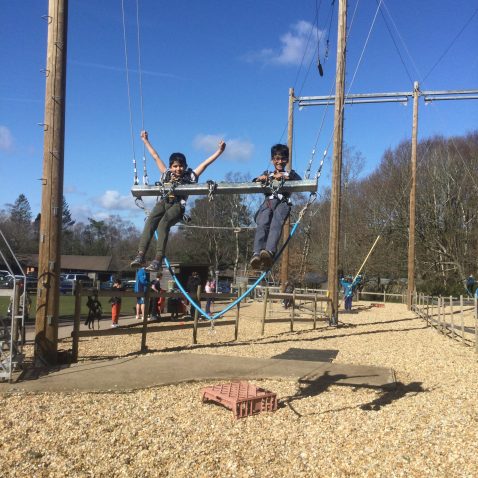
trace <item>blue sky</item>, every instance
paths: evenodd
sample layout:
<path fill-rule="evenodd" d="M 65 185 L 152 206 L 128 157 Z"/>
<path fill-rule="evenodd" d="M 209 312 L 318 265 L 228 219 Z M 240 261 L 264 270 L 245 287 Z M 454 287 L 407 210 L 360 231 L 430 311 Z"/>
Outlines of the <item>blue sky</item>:
<path fill-rule="evenodd" d="M 141 176 L 143 149 L 138 137 L 143 121 L 153 144 L 165 161 L 173 151 L 183 151 L 193 167 L 214 151 L 220 137 L 228 143 L 227 151 L 202 176 L 220 181 L 228 171 L 254 175 L 267 167 L 271 144 L 286 141 L 288 89 L 294 87 L 297 96 L 334 94 L 338 0 L 332 11 L 330 0 L 202 0 L 139 0 L 143 117 L 139 83 L 135 0 L 124 0 L 135 155 Z M 135 207 L 131 194 L 133 146 L 131 136 L 126 77 L 121 0 L 69 0 L 69 16 L 64 194 L 75 219 L 101 218 L 109 214 L 120 214 L 140 226 L 144 214 Z M 411 91 L 414 79 L 421 82 L 421 90 L 478 89 L 478 1 L 460 0 L 382 2 L 382 12 L 376 16 L 377 0 L 350 0 L 346 91 L 353 93 Z M 40 210 L 43 145 L 43 118 L 45 79 L 41 71 L 45 66 L 47 25 L 42 16 L 48 13 L 48 0 L 0 1 L 2 12 L 0 19 L 0 178 L 0 210 L 23 193 L 29 198 L 34 215 Z M 407 104 L 357 105 L 346 108 L 344 142 L 364 155 L 366 175 L 376 167 L 384 151 L 411 137 L 412 103 Z M 333 108 L 318 107 L 295 110 L 294 149 L 294 168 L 302 175 L 317 141 L 316 170 L 322 152 L 331 142 L 333 126 Z M 420 101 L 419 137 L 461 135 L 478 127 L 478 100 L 433 103 L 427 107 Z M 321 185 L 330 185 L 331 159 L 326 160 Z M 146 161 L 151 182 L 159 177 L 150 156 Z M 321 78 L 316 69 L 318 36 L 320 57 L 325 73 Z M 329 37 L 328 59 L 324 57 Z"/>

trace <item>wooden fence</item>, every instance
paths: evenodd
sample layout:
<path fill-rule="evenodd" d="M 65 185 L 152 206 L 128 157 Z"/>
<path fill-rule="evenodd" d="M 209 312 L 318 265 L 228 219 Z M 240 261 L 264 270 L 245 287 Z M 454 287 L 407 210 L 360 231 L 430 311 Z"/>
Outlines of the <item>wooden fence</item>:
<path fill-rule="evenodd" d="M 80 331 L 81 313 L 81 298 L 95 294 L 99 297 L 144 297 L 145 303 L 145 312 L 142 318 L 141 343 L 140 348 L 141 352 L 147 351 L 147 342 L 148 322 L 146 312 L 150 298 L 185 298 L 181 292 L 168 292 L 162 291 L 157 293 L 149 289 L 143 293 L 138 293 L 130 291 L 85 289 L 79 284 L 75 289 L 75 306 L 72 336 L 72 361 L 78 360 L 80 338 L 96 335 L 113 335 L 122 328 L 100 331 Z M 265 287 L 263 291 L 262 335 L 264 335 L 268 307 L 273 307 L 274 302 L 291 299 L 291 306 L 289 311 L 290 323 L 290 330 L 294 331 L 294 323 L 297 318 L 297 310 L 301 312 L 300 320 L 311 320 L 314 330 L 318 320 L 326 318 L 323 305 L 331 300 L 325 296 L 320 296 L 317 292 L 305 294 L 295 292 L 289 293 L 269 292 L 269 288 Z M 197 296 L 202 300 L 213 299 L 217 302 L 229 303 L 241 296 L 243 292 L 240 288 L 236 293 L 206 293 L 201 291 L 199 286 Z M 197 345 L 197 332 L 199 327 L 205 327 L 209 323 L 199 323 L 200 313 L 195 308 L 192 326 L 187 326 L 192 328 L 192 343 Z M 235 307 L 234 330 L 233 336 L 234 340 L 238 340 L 240 317 L 241 301 Z M 228 325 L 232 322 L 222 319 L 214 323 L 218 325 Z M 306 314 L 307 305 L 310 306 L 308 318 L 304 319 L 302 316 Z"/>
<path fill-rule="evenodd" d="M 477 301 L 476 297 L 472 299 L 461 296 L 457 298 L 451 296 L 447 297 L 434 297 L 421 294 L 415 294 L 413 306 L 413 311 L 425 320 L 427 324 L 439 332 L 452 339 L 459 341 L 465 345 L 473 347 L 478 354 L 478 316 Z"/>

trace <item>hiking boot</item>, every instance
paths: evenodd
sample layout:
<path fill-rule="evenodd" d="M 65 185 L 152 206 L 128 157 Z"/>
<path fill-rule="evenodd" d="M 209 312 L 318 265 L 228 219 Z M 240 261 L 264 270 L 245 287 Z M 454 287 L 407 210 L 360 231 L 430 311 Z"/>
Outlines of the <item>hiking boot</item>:
<path fill-rule="evenodd" d="M 135 258 L 130 264 L 130 267 L 135 268 L 140 268 L 144 266 L 145 264 L 145 262 L 143 254 L 138 254 Z"/>
<path fill-rule="evenodd" d="M 274 254 L 269 251 L 263 249 L 260 253 L 260 258 L 264 270 L 268 270 L 272 267 L 273 263 Z"/>
<path fill-rule="evenodd" d="M 145 268 L 147 271 L 154 272 L 159 272 L 161 269 L 161 263 L 160 261 L 155 259 L 156 260 L 153 260 L 149 266 Z"/>
<path fill-rule="evenodd" d="M 254 254 L 252 258 L 251 257 L 250 265 L 253 270 L 259 270 L 261 267 L 261 258 L 259 254 Z"/>

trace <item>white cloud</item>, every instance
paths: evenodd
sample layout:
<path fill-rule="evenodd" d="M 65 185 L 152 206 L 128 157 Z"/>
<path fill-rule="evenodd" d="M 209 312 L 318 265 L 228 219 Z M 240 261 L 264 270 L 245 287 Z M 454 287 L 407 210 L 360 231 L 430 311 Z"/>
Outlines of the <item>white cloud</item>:
<path fill-rule="evenodd" d="M 302 61 L 308 62 L 316 50 L 317 44 L 317 38 L 324 38 L 323 31 L 319 30 L 312 24 L 306 21 L 301 20 L 291 26 L 290 30 L 280 37 L 281 46 L 276 49 L 266 48 L 259 51 L 249 53 L 245 56 L 245 60 L 251 62 L 259 62 L 269 64 L 283 65 L 290 66 L 300 65 Z"/>
<path fill-rule="evenodd" d="M 136 208 L 135 204 L 134 199 L 131 195 L 122 196 L 118 191 L 112 190 L 107 190 L 103 195 L 97 198 L 98 204 L 102 207 L 108 210 L 131 210 Z"/>
<path fill-rule="evenodd" d="M 13 148 L 13 137 L 10 130 L 5 126 L 1 125 L 0 126 L 0 151 L 10 152 Z"/>
<path fill-rule="evenodd" d="M 64 185 L 64 194 L 72 194 L 85 195 L 86 193 L 79 191 L 77 187 L 74 185 Z"/>
<path fill-rule="evenodd" d="M 199 134 L 194 138 L 193 145 L 196 150 L 204 151 L 206 154 L 210 154 L 216 150 L 219 142 L 223 138 L 226 142 L 226 148 L 221 158 L 228 159 L 234 161 L 245 161 L 250 160 L 254 151 L 254 146 L 249 140 L 233 139 L 228 139 L 223 135 Z"/>
<path fill-rule="evenodd" d="M 118 212 L 98 208 L 97 202 L 95 205 L 91 206 L 87 204 L 70 205 L 70 211 L 74 220 L 78 223 L 88 224 L 90 217 L 97 221 L 106 220 L 113 215 L 118 215 L 125 220 L 130 220 L 133 224 L 141 230 L 143 226 L 145 217 L 145 213 L 138 208 L 133 206 L 132 208 Z M 155 198 L 149 197 L 145 199 L 145 206 L 148 211 L 154 206 Z"/>
<path fill-rule="evenodd" d="M 72 217 L 78 224 L 79 222 L 88 223 L 88 218 L 90 217 L 94 217 L 94 214 L 92 210 L 89 206 L 83 204 L 81 205 L 70 205 L 69 207 L 71 214 Z"/>

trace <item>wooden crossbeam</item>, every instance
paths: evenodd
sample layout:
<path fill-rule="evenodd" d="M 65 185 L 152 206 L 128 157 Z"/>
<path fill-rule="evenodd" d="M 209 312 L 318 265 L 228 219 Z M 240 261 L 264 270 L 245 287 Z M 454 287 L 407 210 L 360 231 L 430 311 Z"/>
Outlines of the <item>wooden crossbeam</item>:
<path fill-rule="evenodd" d="M 267 194 L 272 190 L 258 182 L 233 183 L 229 182 L 218 182 L 213 194 Z M 281 191 L 288 192 L 313 192 L 317 191 L 317 179 L 310 179 L 308 180 L 294 180 L 286 181 L 282 186 Z M 176 186 L 172 192 L 176 195 L 207 195 L 209 192 L 209 185 L 205 183 L 197 183 L 195 184 L 185 184 Z M 162 187 L 158 185 L 133 185 L 131 192 L 134 197 L 152 196 L 159 196 L 162 192 Z M 169 189 L 168 184 L 165 184 L 165 190 Z"/>

